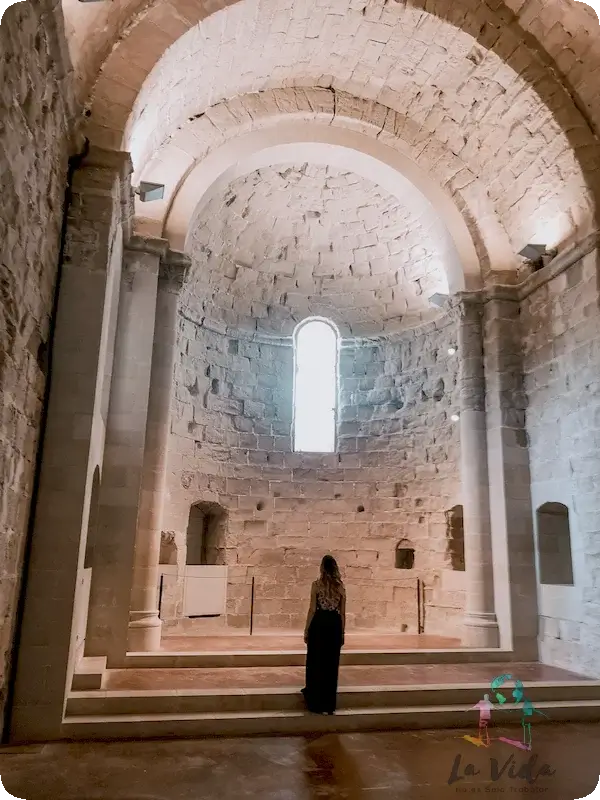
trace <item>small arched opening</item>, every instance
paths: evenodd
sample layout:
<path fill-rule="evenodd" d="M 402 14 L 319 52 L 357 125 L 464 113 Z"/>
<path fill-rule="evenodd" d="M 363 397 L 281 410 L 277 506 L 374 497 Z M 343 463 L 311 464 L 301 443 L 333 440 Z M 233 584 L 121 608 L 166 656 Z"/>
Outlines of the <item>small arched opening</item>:
<path fill-rule="evenodd" d="M 397 569 L 410 570 L 414 568 L 415 554 L 415 550 L 406 542 L 401 542 L 397 544 L 395 552 L 395 568 Z"/>
<path fill-rule="evenodd" d="M 547 585 L 574 585 L 569 514 L 568 508 L 561 503 L 553 502 L 546 502 L 537 509 L 537 538 L 540 573 L 540 583 Z"/>
<path fill-rule="evenodd" d="M 457 505 L 446 512 L 446 524 L 447 554 L 449 558 L 451 567 L 453 571 L 465 571 L 464 519 L 463 510 L 463 505 Z"/>
<path fill-rule="evenodd" d="M 190 507 L 186 541 L 186 565 L 193 566 L 224 565 L 225 561 L 226 526 L 227 512 L 220 504 L 211 502 L 200 502 Z"/>

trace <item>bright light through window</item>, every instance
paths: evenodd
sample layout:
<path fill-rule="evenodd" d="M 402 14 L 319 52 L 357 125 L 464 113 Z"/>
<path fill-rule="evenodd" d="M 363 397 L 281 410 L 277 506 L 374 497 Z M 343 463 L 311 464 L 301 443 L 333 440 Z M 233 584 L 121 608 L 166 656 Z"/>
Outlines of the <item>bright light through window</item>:
<path fill-rule="evenodd" d="M 301 324 L 295 334 L 294 436 L 294 450 L 302 452 L 335 452 L 337 389 L 338 336 L 334 328 L 325 321 L 314 319 Z"/>

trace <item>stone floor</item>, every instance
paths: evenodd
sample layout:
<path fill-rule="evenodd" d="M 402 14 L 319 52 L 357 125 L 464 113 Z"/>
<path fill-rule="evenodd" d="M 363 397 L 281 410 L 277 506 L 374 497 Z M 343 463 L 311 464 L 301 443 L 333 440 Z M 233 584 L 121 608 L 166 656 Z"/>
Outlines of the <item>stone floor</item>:
<path fill-rule="evenodd" d="M 227 634 L 194 636 L 189 635 L 173 636 L 164 636 L 161 642 L 161 650 L 173 652 L 218 652 L 241 651 L 274 651 L 305 650 L 302 634 L 277 632 L 269 633 L 259 633 L 251 636 L 247 634 L 234 634 L 227 631 Z M 401 650 L 424 649 L 453 649 L 461 646 L 459 639 L 429 635 L 377 633 L 350 633 L 346 635 L 345 650 Z"/>
<path fill-rule="evenodd" d="M 543 797 L 547 800 L 571 800 L 588 796 L 598 783 L 600 768 L 600 725 L 567 724 L 555 725 L 546 724 L 534 729 L 532 756 L 496 739 L 501 734 L 517 738 L 521 728 L 493 730 L 493 741 L 489 750 L 473 746 L 461 737 L 474 731 L 394 732 L 303 737 L 66 744 L 0 750 L 0 775 L 5 788 L 14 796 L 28 800 L 205 800 L 241 800 L 248 797 L 263 800 L 442 800 L 476 795 L 500 796 Z M 520 768 L 533 757 L 535 762 L 530 775 Z"/>
<path fill-rule="evenodd" d="M 507 673 L 516 675 L 523 681 L 553 681 L 586 680 L 583 676 L 557 668 L 536 663 L 480 664 L 344 666 L 340 668 L 339 686 L 384 686 L 476 683 L 481 682 L 488 684 L 492 676 Z M 105 688 L 111 690 L 132 690 L 197 689 L 301 687 L 304 683 L 304 667 L 244 667 L 211 669 L 199 668 L 167 669 L 156 668 L 142 669 L 111 670 L 107 675 Z"/>

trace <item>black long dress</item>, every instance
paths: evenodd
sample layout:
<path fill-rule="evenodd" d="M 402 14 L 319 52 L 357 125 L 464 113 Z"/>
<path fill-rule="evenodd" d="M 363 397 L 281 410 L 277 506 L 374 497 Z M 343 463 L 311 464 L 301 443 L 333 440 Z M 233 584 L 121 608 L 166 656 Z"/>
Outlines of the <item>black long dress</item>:
<path fill-rule="evenodd" d="M 343 628 L 341 614 L 341 597 L 336 610 L 324 609 L 317 593 L 317 606 L 308 630 L 306 668 L 306 687 L 302 690 L 308 710 L 314 713 L 333 714 L 336 709 L 338 676 L 341 650 L 343 638 Z"/>

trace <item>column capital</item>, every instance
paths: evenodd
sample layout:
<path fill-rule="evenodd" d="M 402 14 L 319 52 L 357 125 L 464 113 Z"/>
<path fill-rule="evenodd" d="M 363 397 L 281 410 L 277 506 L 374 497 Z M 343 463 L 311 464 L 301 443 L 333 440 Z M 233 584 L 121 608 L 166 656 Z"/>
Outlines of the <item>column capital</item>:
<path fill-rule="evenodd" d="M 449 297 L 446 303 L 446 309 L 449 314 L 458 320 L 478 311 L 482 311 L 484 306 L 488 303 L 493 301 L 508 302 L 519 302 L 520 298 L 520 289 L 518 285 L 512 286 L 500 284 L 490 284 L 482 289 L 474 291 L 461 291 Z"/>
<path fill-rule="evenodd" d="M 486 300 L 483 290 L 473 292 L 459 292 L 449 298 L 446 305 L 447 312 L 456 322 L 461 323 L 483 314 L 483 307 Z"/>
<path fill-rule="evenodd" d="M 166 256 L 169 248 L 168 240 L 160 238 L 133 234 L 126 243 L 125 249 L 129 251 L 138 252 L 142 252 L 155 255 L 162 259 Z"/>
<path fill-rule="evenodd" d="M 185 281 L 191 265 L 191 259 L 184 254 L 176 251 L 168 250 L 161 260 L 159 271 L 159 286 L 164 290 L 174 293 L 178 293 L 181 289 Z"/>

